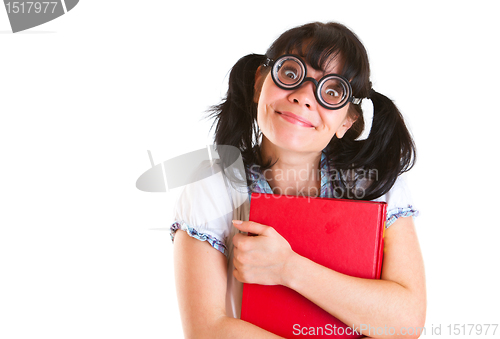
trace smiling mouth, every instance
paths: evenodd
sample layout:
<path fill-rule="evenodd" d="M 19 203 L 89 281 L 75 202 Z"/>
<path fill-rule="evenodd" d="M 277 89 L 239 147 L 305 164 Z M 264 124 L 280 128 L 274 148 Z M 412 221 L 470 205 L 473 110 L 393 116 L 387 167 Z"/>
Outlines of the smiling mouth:
<path fill-rule="evenodd" d="M 291 123 L 305 127 L 308 127 L 313 128 L 314 126 L 309 121 L 298 116 L 290 112 L 284 112 L 276 111 L 276 113 L 280 114 L 283 118 L 285 120 Z"/>

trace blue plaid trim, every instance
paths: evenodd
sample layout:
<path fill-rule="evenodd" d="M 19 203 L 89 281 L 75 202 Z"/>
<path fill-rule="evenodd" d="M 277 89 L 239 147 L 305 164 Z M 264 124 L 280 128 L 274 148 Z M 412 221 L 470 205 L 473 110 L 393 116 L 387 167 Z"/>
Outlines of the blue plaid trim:
<path fill-rule="evenodd" d="M 199 232 L 195 229 L 184 223 L 174 222 L 170 228 L 170 234 L 172 242 L 174 241 L 175 232 L 180 229 L 182 230 L 185 229 L 188 235 L 201 241 L 206 241 L 214 248 L 219 251 L 227 257 L 228 250 L 224 243 L 220 240 L 211 235 Z M 182 227 L 184 224 L 185 228 Z"/>
<path fill-rule="evenodd" d="M 418 216 L 419 212 L 410 205 L 406 208 L 401 208 L 391 209 L 391 210 L 387 212 L 387 216 L 386 223 L 385 227 L 387 228 L 394 223 L 397 219 L 401 217 Z"/>
<path fill-rule="evenodd" d="M 329 180 L 329 170 L 328 163 L 325 152 L 322 152 L 320 164 L 321 186 L 320 193 L 320 197 L 325 198 L 334 198 L 333 193 L 333 188 L 330 181 Z"/>

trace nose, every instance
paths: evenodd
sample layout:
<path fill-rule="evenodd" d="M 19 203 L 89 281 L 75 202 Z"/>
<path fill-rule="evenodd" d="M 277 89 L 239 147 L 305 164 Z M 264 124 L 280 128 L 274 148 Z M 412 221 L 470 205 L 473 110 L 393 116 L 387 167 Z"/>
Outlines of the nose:
<path fill-rule="evenodd" d="M 289 101 L 301 105 L 303 105 L 310 109 L 312 107 L 316 104 L 316 100 L 315 93 L 316 88 L 313 81 L 307 81 L 311 79 L 306 78 L 302 84 L 297 88 L 293 90 L 288 97 Z"/>

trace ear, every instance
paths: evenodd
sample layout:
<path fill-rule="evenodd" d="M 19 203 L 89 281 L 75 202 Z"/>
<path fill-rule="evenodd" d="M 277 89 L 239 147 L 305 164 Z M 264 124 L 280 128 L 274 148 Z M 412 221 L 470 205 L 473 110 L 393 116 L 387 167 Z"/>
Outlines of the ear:
<path fill-rule="evenodd" d="M 345 117 L 344 121 L 337 131 L 336 134 L 337 138 L 340 139 L 344 136 L 347 131 L 349 130 L 356 120 L 349 116 L 351 115 L 347 114 L 346 119 Z"/>
<path fill-rule="evenodd" d="M 257 70 L 255 75 L 254 90 L 254 94 L 253 101 L 256 103 L 258 103 L 262 87 L 265 77 L 262 71 L 262 66 L 259 66 Z"/>

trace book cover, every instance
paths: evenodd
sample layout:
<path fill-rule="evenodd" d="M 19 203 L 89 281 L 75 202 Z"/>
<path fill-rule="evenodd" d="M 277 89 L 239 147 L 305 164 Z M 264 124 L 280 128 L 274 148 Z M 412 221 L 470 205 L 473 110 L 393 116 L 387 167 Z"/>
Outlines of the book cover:
<path fill-rule="evenodd" d="M 250 220 L 273 227 L 288 241 L 295 252 L 335 271 L 352 276 L 371 279 L 380 279 L 383 254 L 383 237 L 386 214 L 386 204 L 382 202 L 359 201 L 340 199 L 319 198 L 253 193 L 251 199 Z M 286 338 L 309 338 L 313 335 L 317 338 L 361 338 L 361 335 L 353 334 L 349 327 L 295 291 L 281 285 L 269 286 L 253 284 L 244 284 L 243 293 L 241 318 L 269 331 Z"/>

